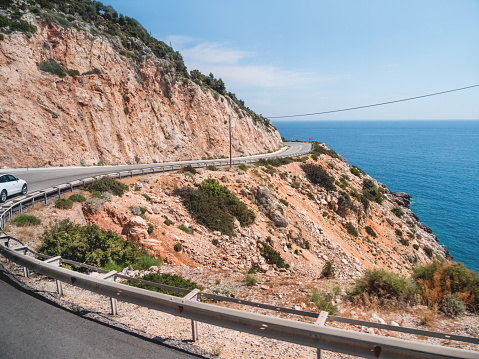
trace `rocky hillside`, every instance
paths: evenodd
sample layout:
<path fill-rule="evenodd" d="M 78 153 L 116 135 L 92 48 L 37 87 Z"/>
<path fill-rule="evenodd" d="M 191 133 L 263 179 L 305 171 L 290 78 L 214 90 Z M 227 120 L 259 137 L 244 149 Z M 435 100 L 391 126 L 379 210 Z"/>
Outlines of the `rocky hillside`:
<path fill-rule="evenodd" d="M 0 145 L 0 167 L 59 165 L 90 165 L 100 162 L 99 152 L 103 152 L 105 162 L 111 164 L 140 163 L 184 159 L 216 158 L 229 155 L 228 121 L 231 120 L 234 156 L 271 152 L 281 147 L 280 135 L 268 120 L 254 114 L 233 96 L 218 92 L 198 81 L 193 82 L 186 71 L 177 71 L 176 63 L 166 55 L 161 58 L 138 38 L 121 34 L 113 35 L 96 22 L 85 22 L 79 14 L 68 16 L 60 12 L 29 5 L 20 6 L 0 8 L 0 131 L 2 138 Z"/>

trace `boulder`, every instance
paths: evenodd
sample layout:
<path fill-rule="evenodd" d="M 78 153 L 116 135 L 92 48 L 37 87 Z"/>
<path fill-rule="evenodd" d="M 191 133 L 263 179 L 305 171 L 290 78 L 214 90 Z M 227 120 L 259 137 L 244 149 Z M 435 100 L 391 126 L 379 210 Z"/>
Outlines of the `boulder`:
<path fill-rule="evenodd" d="M 129 220 L 123 228 L 122 234 L 134 240 L 139 241 L 144 240 L 149 238 L 148 231 L 148 226 L 146 221 L 142 217 L 136 216 L 129 219 Z"/>
<path fill-rule="evenodd" d="M 410 198 L 412 197 L 408 194 L 404 192 L 391 192 L 388 196 L 390 200 L 400 206 L 405 207 L 409 207 L 410 203 Z"/>
<path fill-rule="evenodd" d="M 289 224 L 289 220 L 278 211 L 277 210 L 273 210 L 268 212 L 268 216 L 273 222 L 277 227 L 287 227 Z"/>

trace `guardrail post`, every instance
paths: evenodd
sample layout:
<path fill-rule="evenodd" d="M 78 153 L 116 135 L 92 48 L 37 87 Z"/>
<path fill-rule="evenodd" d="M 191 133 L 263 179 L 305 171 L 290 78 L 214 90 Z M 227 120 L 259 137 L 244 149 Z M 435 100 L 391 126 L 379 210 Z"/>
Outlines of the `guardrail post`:
<path fill-rule="evenodd" d="M 115 282 L 117 271 L 113 270 L 101 276 L 102 279 Z M 115 315 L 114 316 L 118 315 L 117 303 L 117 299 L 112 297 L 110 297 L 111 307 L 111 315 Z"/>
<path fill-rule="evenodd" d="M 73 191 L 73 187 L 71 182 L 70 184 L 70 189 L 72 193 Z"/>
<path fill-rule="evenodd" d="M 23 213 L 23 209 L 21 201 L 19 205 L 20 205 L 20 213 Z"/>
<path fill-rule="evenodd" d="M 61 191 L 59 186 L 58 189 L 58 197 L 61 198 Z"/>
<path fill-rule="evenodd" d="M 53 257 L 46 260 L 44 261 L 47 263 L 59 266 L 60 267 L 62 262 L 61 257 L 62 256 L 55 256 L 57 257 Z M 64 295 L 63 291 L 62 282 L 56 279 L 57 293 L 59 296 L 63 296 Z"/>
<path fill-rule="evenodd" d="M 324 326 L 327 320 L 329 313 L 325 311 L 321 311 L 315 323 L 315 325 Z M 317 351 L 317 357 L 318 359 L 322 359 L 322 349 L 318 348 Z"/>
<path fill-rule="evenodd" d="M 44 202 L 46 206 L 47 204 L 47 194 L 48 193 L 44 192 Z"/>
<path fill-rule="evenodd" d="M 194 289 L 186 295 L 183 299 L 186 300 L 194 300 L 196 301 L 198 297 L 198 293 L 200 293 L 200 290 L 198 289 Z M 193 320 L 191 320 L 192 330 L 192 337 L 194 342 L 196 342 L 198 339 L 198 330 L 197 321 Z"/>

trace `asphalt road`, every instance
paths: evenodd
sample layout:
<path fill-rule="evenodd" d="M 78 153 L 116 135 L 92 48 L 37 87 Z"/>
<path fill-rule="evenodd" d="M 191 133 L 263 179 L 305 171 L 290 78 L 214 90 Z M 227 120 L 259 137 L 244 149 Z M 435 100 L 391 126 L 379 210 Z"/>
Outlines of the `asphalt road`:
<path fill-rule="evenodd" d="M 0 359 L 24 358 L 35 359 L 69 359 L 91 358 L 100 359 L 120 358 L 131 359 L 147 359 L 162 358 L 175 359 L 198 358 L 198 357 L 170 347 L 159 344 L 92 320 L 86 319 L 65 310 L 39 297 L 21 289 L 4 274 L 0 265 Z"/>
<path fill-rule="evenodd" d="M 27 181 L 29 193 L 46 188 L 69 182 L 86 177 L 107 174 L 114 172 L 133 170 L 155 167 L 167 167 L 173 165 L 196 164 L 210 164 L 214 162 L 216 166 L 220 162 L 225 165 L 229 164 L 229 159 L 222 159 L 220 160 L 209 160 L 187 161 L 172 162 L 157 164 L 129 165 L 97 167 L 99 166 L 83 167 L 65 167 L 47 168 L 21 169 L 9 170 L 11 169 L 0 170 L 0 172 L 12 173 L 14 175 Z M 309 151 L 312 144 L 299 142 L 286 142 L 284 148 L 278 152 L 238 158 L 232 160 L 243 160 L 265 158 L 272 158 L 282 156 L 295 156 Z"/>

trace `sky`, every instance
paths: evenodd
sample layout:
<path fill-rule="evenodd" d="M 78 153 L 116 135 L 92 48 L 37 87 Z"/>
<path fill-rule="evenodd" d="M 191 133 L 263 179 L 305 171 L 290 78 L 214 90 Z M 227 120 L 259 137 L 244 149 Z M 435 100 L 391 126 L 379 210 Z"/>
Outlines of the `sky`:
<path fill-rule="evenodd" d="M 245 0 L 232 2 L 215 0 L 181 0 L 171 1 L 149 0 L 103 0 L 104 5 L 111 5 L 120 13 L 138 20 L 154 37 L 167 43 L 182 54 L 189 71 L 196 69 L 207 75 L 211 72 L 217 78 L 222 78 L 228 91 L 234 92 L 252 110 L 267 117 L 271 117 L 328 111 L 397 100 L 479 84 L 479 0 L 398 0 L 394 1 L 374 0 L 299 0 L 293 1 L 274 0 Z M 467 90 L 384 106 L 338 113 L 297 118 L 301 120 L 393 120 L 464 119 L 479 120 L 479 86 Z"/>

